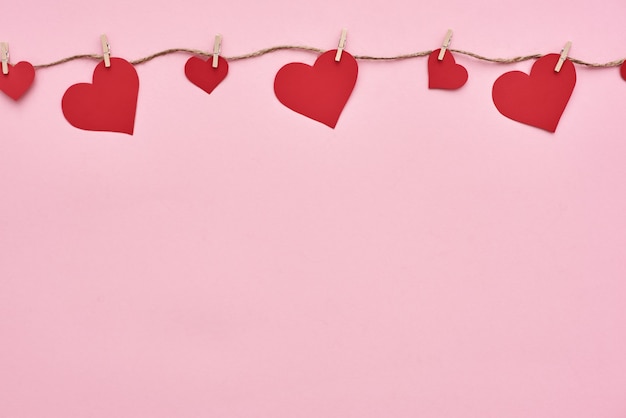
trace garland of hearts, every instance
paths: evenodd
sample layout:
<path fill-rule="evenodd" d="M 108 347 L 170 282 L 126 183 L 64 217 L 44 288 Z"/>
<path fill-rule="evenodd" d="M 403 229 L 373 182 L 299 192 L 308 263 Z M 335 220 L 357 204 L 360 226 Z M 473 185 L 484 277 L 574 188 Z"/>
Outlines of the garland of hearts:
<path fill-rule="evenodd" d="M 555 67 L 560 58 L 560 54 L 549 54 L 539 58 L 533 65 L 529 74 L 519 71 L 511 71 L 500 76 L 494 83 L 492 89 L 492 99 L 497 110 L 509 119 L 551 132 L 555 131 L 576 84 L 576 72 L 573 62 L 566 58 L 559 72 L 555 71 Z M 341 59 L 336 62 L 337 49 L 320 54 L 312 66 L 304 63 L 288 63 L 277 72 L 274 82 L 274 91 L 277 98 L 287 108 L 330 127 L 335 128 L 341 114 L 356 84 L 358 72 L 357 60 L 346 51 L 342 49 Z M 70 86 L 63 96 L 61 103 L 64 116 L 71 125 L 80 129 L 92 131 L 104 131 L 133 134 L 139 88 L 139 78 L 133 65 L 122 58 L 110 58 L 110 66 L 105 66 L 105 61 L 100 62 L 94 69 L 92 83 L 81 83 Z M 429 89 L 455 90 L 464 86 L 468 79 L 467 69 L 457 63 L 450 50 L 444 49 L 443 59 L 439 59 L 440 49 L 430 52 L 428 60 Z M 186 62 L 184 71 L 188 80 L 208 94 L 212 93 L 228 75 L 228 61 L 219 55 L 216 68 L 212 64 L 212 60 L 193 56 Z M 16 101 L 22 98 L 34 83 L 35 69 L 29 62 L 23 61 L 13 65 L 7 63 L 8 73 L 0 75 L 0 91 Z M 626 61 L 620 65 L 620 76 L 626 81 Z"/>

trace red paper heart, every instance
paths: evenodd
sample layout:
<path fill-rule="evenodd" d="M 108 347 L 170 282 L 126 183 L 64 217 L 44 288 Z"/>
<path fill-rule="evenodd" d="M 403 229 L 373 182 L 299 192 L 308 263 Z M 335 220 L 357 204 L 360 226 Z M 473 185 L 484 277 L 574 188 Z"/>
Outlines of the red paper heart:
<path fill-rule="evenodd" d="M 559 54 L 548 54 L 535 62 L 529 75 L 519 71 L 514 71 L 503 74 L 495 81 L 492 91 L 492 96 L 494 103 L 501 114 L 516 121 L 550 131 L 555 132 L 557 125 L 573 91 L 576 81 L 576 75 L 573 63 L 566 59 L 559 73 L 554 70 L 560 56 Z"/>
<path fill-rule="evenodd" d="M 442 62 L 438 60 L 439 50 L 438 48 L 429 55 L 428 63 L 429 85 L 429 89 L 457 89 L 461 87 L 467 82 L 468 76 L 467 70 L 462 66 L 456 63 L 452 54 L 446 49 Z"/>
<path fill-rule="evenodd" d="M 133 134 L 139 85 L 139 80 L 134 66 L 122 58 L 111 58 L 111 66 L 106 68 L 104 62 L 100 62 L 96 67 L 93 74 L 93 84 L 81 83 L 73 85 L 67 89 L 62 100 L 62 110 L 67 121 L 76 128 L 93 131 L 106 131 Z"/>
<path fill-rule="evenodd" d="M 620 70 L 620 72 L 623 79 L 626 80 L 626 61 L 621 65 Z"/>
<path fill-rule="evenodd" d="M 282 104 L 296 112 L 322 123 L 332 128 L 336 126 L 339 117 L 351 94 L 356 83 L 358 71 L 358 65 L 355 59 L 348 53 L 343 51 L 340 62 L 335 61 L 336 49 L 324 53 L 318 57 L 313 66 L 301 63 L 291 63 L 284 66 L 279 70 L 275 78 L 274 87 L 275 95 Z"/>
<path fill-rule="evenodd" d="M 0 90 L 16 101 L 22 97 L 31 86 L 34 80 L 35 74 L 34 68 L 30 63 L 22 61 L 14 65 L 8 64 L 9 70 L 8 74 L 0 74 Z"/>
<path fill-rule="evenodd" d="M 212 68 L 212 58 L 210 58 L 206 61 L 194 56 L 187 61 L 185 67 L 185 73 L 188 79 L 194 84 L 209 94 L 224 80 L 228 72 L 228 64 L 226 60 L 220 56 L 218 59 L 218 68 Z"/>

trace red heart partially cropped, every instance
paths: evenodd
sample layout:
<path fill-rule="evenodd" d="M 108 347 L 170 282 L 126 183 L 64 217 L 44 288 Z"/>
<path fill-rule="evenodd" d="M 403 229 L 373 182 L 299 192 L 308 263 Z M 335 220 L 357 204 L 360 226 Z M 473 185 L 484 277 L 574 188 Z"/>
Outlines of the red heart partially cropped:
<path fill-rule="evenodd" d="M 228 71 L 228 64 L 226 60 L 220 56 L 218 59 L 218 64 L 217 68 L 212 68 L 212 58 L 210 58 L 206 61 L 198 57 L 193 56 L 186 62 L 185 69 L 185 76 L 194 84 L 209 94 L 226 78 Z"/>
<path fill-rule="evenodd" d="M 68 122 L 76 128 L 93 131 L 106 131 L 133 134 L 139 85 L 139 80 L 134 66 L 122 58 L 111 58 L 111 66 L 106 68 L 104 62 L 100 62 L 96 67 L 93 74 L 93 84 L 83 83 L 75 84 L 68 88 L 63 97 L 62 106 L 63 113 Z"/>
<path fill-rule="evenodd" d="M 447 50 L 446 50 L 442 61 L 438 61 L 439 49 L 437 49 L 429 55 L 428 63 L 429 85 L 429 89 L 457 89 L 461 87 L 467 82 L 468 76 L 467 70 L 462 66 L 456 63 L 452 54 Z"/>
<path fill-rule="evenodd" d="M 621 65 L 620 70 L 620 72 L 623 79 L 626 80 L 626 61 Z"/>
<path fill-rule="evenodd" d="M 35 74 L 34 68 L 30 63 L 22 61 L 14 65 L 8 64 L 9 74 L 0 74 L 0 90 L 16 101 L 22 97 L 31 86 L 34 80 Z"/>
<path fill-rule="evenodd" d="M 348 53 L 343 51 L 340 62 L 335 61 L 336 50 L 331 50 L 320 55 L 312 66 L 301 63 L 291 63 L 284 66 L 279 70 L 275 78 L 274 89 L 276 96 L 281 103 L 294 111 L 324 124 L 332 128 L 336 126 L 338 119 L 350 96 L 356 83 L 358 71 L 358 65 L 355 59 Z"/>
<path fill-rule="evenodd" d="M 513 120 L 549 131 L 554 132 L 570 98 L 576 82 L 576 75 L 573 63 L 566 59 L 559 73 L 555 72 L 555 67 L 560 56 L 559 54 L 549 54 L 536 61 L 533 66 L 529 75 L 519 71 L 508 72 L 499 77 L 493 85 L 492 96 L 494 103 L 501 114 Z"/>

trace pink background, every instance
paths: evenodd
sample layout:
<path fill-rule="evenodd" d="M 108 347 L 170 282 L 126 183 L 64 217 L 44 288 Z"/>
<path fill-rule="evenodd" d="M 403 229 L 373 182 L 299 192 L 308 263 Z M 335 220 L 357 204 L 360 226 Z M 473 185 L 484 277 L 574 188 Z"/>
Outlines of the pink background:
<path fill-rule="evenodd" d="M 280 66 L 295 61 L 313 63 L 315 54 L 285 51 L 231 64 L 228 78 L 209 96 L 188 82 L 182 73 L 188 54 L 169 55 L 137 67 L 141 85 L 134 136 L 82 131 L 69 126 L 61 114 L 60 99 L 70 84 L 89 81 L 96 61 L 77 61 L 38 71 L 33 89 L 18 103 L 0 96 L 0 418 L 73 417 L 375 418 L 444 417 L 622 418 L 626 416 L 626 147 L 624 117 L 626 85 L 617 68 L 594 70 L 577 66 L 578 83 L 555 135 L 500 116 L 491 100 L 491 85 L 500 74 L 514 69 L 529 72 L 532 62 L 498 66 L 457 55 L 470 74 L 466 87 L 454 92 L 427 90 L 426 58 L 388 63 L 360 62 L 358 83 L 335 131 L 284 108 L 273 95 L 273 79 Z M 132 60 L 169 47 L 211 49 L 215 33 L 224 34 L 223 55 L 232 56 L 279 44 L 299 44 L 335 49 L 341 28 L 348 27 L 348 51 L 357 54 L 390 55 L 438 48 L 448 27 L 456 30 L 452 46 L 495 57 L 558 52 L 567 40 L 573 41 L 571 56 L 601 63 L 626 56 L 623 0 L 601 2 L 534 0 L 509 4 L 501 0 L 393 1 L 245 2 L 24 0 L 3 4 L 1 39 L 10 42 L 13 64 L 24 59 L 38 65 L 78 53 L 100 53 L 99 34 L 108 34 L 114 55 Z"/>

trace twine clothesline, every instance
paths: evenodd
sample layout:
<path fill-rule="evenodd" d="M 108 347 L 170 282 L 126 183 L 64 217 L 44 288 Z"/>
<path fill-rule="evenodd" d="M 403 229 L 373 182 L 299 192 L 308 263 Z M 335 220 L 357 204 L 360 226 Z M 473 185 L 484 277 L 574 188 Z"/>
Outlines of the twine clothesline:
<path fill-rule="evenodd" d="M 313 52 L 321 54 L 327 50 L 307 46 L 285 45 L 280 45 L 259 50 L 249 53 L 230 57 L 224 56 L 227 61 L 237 61 L 257 57 L 281 50 L 296 50 Z M 508 58 L 492 58 L 471 52 L 457 49 L 447 48 L 451 52 L 468 56 L 479 60 L 502 64 L 516 63 L 539 58 L 545 54 L 533 54 Z M 181 52 L 191 53 L 197 55 L 208 57 L 214 53 L 195 49 L 183 48 L 172 48 L 157 52 L 145 57 L 130 61 L 129 62 L 134 65 L 142 64 L 150 61 L 158 57 Z M 392 61 L 408 59 L 426 56 L 431 54 L 434 50 L 426 50 L 426 51 L 390 56 L 353 55 L 356 60 L 376 61 Z M 102 60 L 104 55 L 92 54 L 79 54 L 57 60 L 51 63 L 34 65 L 34 68 L 38 69 L 51 67 L 79 59 L 87 59 Z M 579 59 L 568 57 L 571 62 L 581 65 L 593 68 L 603 68 L 616 67 L 622 65 L 626 59 L 624 58 L 604 63 L 591 63 Z"/>

